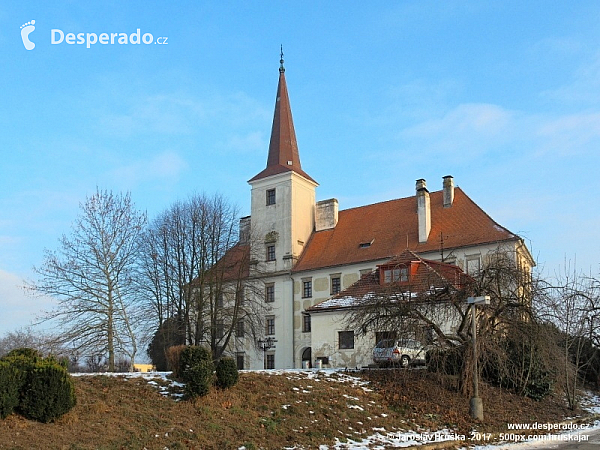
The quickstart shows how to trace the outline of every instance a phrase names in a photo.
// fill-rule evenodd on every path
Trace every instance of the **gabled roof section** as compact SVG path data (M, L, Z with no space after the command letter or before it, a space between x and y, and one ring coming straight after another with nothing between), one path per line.
M430 193L431 217L431 229L427 242L419 244L418 221L415 196L339 211L337 226L332 229L314 232L294 268L293 273L334 266L381 260L400 254L407 249L420 254L433 251L441 252L443 247L445 257L452 249L463 247L514 240L520 240L518 236L498 224L467 196L461 189L456 187L452 207L443 207L443 190Z
M250 256L250 245L238 243L226 251L222 258L201 277L197 278L191 283L197 287L205 283L210 283L216 280L224 282L237 282L249 278Z
M266 168L248 181L250 182L254 181L282 173L292 171L313 182L316 183L311 177L302 170L301 166L288 93L285 76L285 69L283 66L283 52L282 55L276 100Z
M468 286L472 279L457 266L424 259L406 249L403 253L380 265L373 271L364 275L355 283L345 290L328 299L309 308L306 312L320 312L359 307L377 299L404 300L412 300L422 298L433 294L439 297L439 292L452 293L462 290ZM411 266L412 268L409 280L405 282L382 283L380 275L380 268L385 267Z

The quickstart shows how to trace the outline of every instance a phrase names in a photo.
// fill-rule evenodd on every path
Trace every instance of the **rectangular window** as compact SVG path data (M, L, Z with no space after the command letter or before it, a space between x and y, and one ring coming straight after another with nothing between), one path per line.
M302 331L305 332L311 332L311 316L308 314L304 314L303 317L303 327Z
M266 365L265 369L275 369L275 355L273 354L267 354L266 357L265 365Z
M276 258L275 253L275 246L273 245L268 245L266 251L267 249L267 253L266 257L267 261L275 261Z
M216 307L218 308L222 308L224 305L224 297L222 292L219 292L216 297Z
M475 276L479 275L479 273L481 269L480 257L478 256L476 257L467 257L466 265L468 275Z
M339 349L354 349L354 331L340 331L339 333L338 331L339 343Z
M273 283L269 284L265 284L265 300L267 303L271 303L275 301L275 288Z
M244 291L243 287L241 287L236 290L236 305L239 306L243 306L245 300Z
M216 339L222 339L224 335L224 325L223 321L217 321L216 326Z
M275 317L273 316L268 316L266 319L266 335L275 335Z
M384 283L389 283L398 281L403 282L408 282L408 267L397 267L392 269L384 269Z
M244 370L245 358L245 354L242 352L237 352L236 355L236 361L237 369L240 370Z
M336 276L331 276L331 294L333 295L338 294L341 290L341 277L338 275L334 275Z
M408 280L408 268L406 267L402 267L400 270L400 281L403 282L407 282Z
M312 280L303 280L303 293L302 297L304 298L308 298L312 297Z
M244 337L245 332L244 321L243 319L239 319L236 324L236 336L239 337Z
M276 190L274 189L268 189L266 192L266 205L274 205L276 202Z
M375 335L375 345L385 339L385 340L396 339L397 332L386 331L382 331L384 332L376 332Z

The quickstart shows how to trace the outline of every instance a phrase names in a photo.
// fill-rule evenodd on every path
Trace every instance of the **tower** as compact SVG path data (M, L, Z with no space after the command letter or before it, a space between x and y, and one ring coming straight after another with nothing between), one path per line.
M294 281L291 276L291 271L315 228L315 190L318 185L301 167L285 76L285 71L282 51L279 72L279 79L266 168L247 182L251 185L251 252L252 268L265 284L265 300L268 304L269 312L265 319L265 338L275 339L276 346L263 354L266 368L294 368Z
M314 229L315 199L315 189L318 185L307 173L302 170L295 133L285 77L282 51L280 63L278 86L266 168L248 181L252 188L251 199L251 218L253 234L256 238L253 242L253 256L258 262L265 261L264 271L268 273L277 273L291 269Z

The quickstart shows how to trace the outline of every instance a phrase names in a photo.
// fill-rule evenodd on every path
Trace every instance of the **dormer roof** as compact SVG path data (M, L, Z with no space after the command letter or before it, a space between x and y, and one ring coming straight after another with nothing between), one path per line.
M424 259L408 249L366 274L365 274L356 282L346 289L326 300L307 309L308 313L312 313L359 307L380 299L388 299L392 301L406 300L416 300L420 298L435 298L439 300L443 299L445 295L454 293L465 289L473 280L457 266ZM388 267L409 267L409 278L405 281L383 282L382 273Z

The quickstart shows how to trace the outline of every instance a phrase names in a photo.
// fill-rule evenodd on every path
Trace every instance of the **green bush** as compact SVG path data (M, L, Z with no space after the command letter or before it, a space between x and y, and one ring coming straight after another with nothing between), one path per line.
M185 390L187 398L194 398L200 396L204 396L208 394L213 380L213 370L214 366L212 361L200 361L187 369L185 376Z
M239 377L239 375L236 362L231 358L223 358L219 360L216 366L216 383L219 388L226 389L231 387L237 384Z
M67 412L74 406L76 401L73 383L64 365L54 357L43 358L40 352L34 349L20 348L10 352L4 357L0 359L0 417L7 417L14 409L27 418L44 422L50 422Z
M37 361L26 375L26 380L22 390L19 411L27 418L46 423L54 420L69 411L76 403L76 399L72 380L64 367L52 361Z
M42 358L42 354L37 350L30 348L18 348L10 351L3 359L6 358L16 357L20 356L36 361Z
M212 364L212 356L210 351L202 347L196 346L188 346L181 350L179 357L179 366L178 371L179 375L182 379L186 379L186 372L192 367L203 361L210 361Z
M19 404L19 396L23 383L24 373L12 365L7 361L0 361L0 418L3 419L12 413Z
M204 348L196 346L189 346L181 351L179 363L179 374L181 379L186 385L186 393L188 397L192 398L205 395L209 392L213 377L214 367L211 352Z

